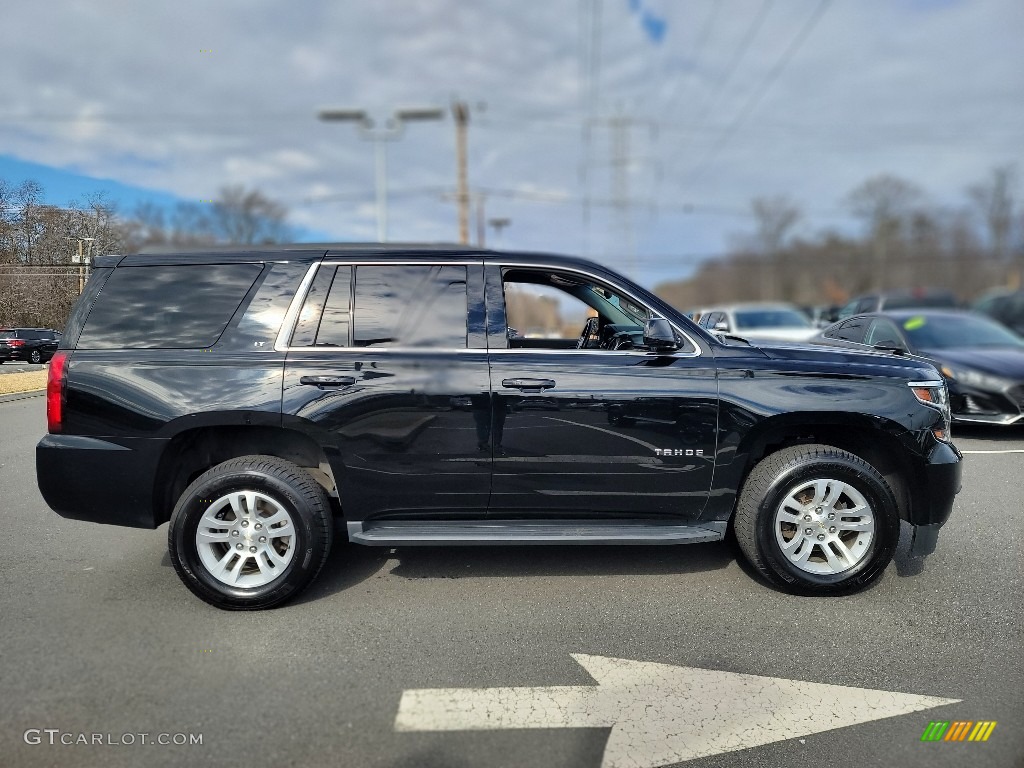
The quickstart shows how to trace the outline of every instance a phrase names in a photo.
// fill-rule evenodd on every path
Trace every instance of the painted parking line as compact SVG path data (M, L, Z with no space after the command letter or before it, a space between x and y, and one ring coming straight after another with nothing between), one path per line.
M612 658L573 653L573 657L594 679L598 685L460 689L456 688L404 690L393 727L399 732L550 728L611 728L601 768L650 768L743 749L951 704L958 700Z
M1024 453L1024 449L1003 449L999 450L961 450L961 454L1009 454Z

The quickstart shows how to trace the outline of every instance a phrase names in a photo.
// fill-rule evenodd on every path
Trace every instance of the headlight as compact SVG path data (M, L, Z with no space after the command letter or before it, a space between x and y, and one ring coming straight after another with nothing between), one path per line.
M1013 386L1014 382L1000 377L987 374L968 368L952 368L943 364L940 370L947 378L975 388L993 391L1001 391Z
M947 441L951 439L950 430L951 417L948 393L945 381L923 381L919 382L909 382L909 386L917 400L924 405L939 410L943 417L943 426L931 429L936 439Z

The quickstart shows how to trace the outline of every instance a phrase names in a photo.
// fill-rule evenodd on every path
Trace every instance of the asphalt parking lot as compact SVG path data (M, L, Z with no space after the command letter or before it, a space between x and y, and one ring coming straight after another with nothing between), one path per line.
M323 575L299 600L269 613L225 613L201 603L179 583L165 553L166 526L154 532L113 528L61 519L47 510L35 486L33 447L46 428L42 396L0 403L0 516L4 534L0 540L0 764L14 766L386 766L390 767L653 766L662 742L705 754L683 763L692 768L736 766L1024 766L1024 656L1021 627L1024 604L1024 430L960 430L956 443L965 452L964 487L935 554L923 562L907 559L905 536L896 561L873 589L838 599L793 597L773 590L753 576L731 542L671 547L369 549L337 544ZM996 721L988 742L923 742L920 737L931 721ZM825 685L894 692L871 699L877 719L837 728L827 723L835 706L861 707L859 695ZM593 687L619 674L636 675L629 702L606 700L595 709L577 705L594 699ZM903 694L957 700L906 714L891 713ZM638 733L617 726L619 711L640 701L649 715ZM142 744L139 734L202 736L201 745ZM739 751L724 751L756 729L773 731L768 742ZM819 703L802 711L788 706L803 695ZM75 743L98 733L106 743Z

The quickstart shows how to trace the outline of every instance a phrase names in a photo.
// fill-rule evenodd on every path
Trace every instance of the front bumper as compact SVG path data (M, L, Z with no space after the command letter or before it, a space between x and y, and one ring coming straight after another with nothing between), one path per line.
M89 437L69 435L46 435L36 446L37 483L43 498L51 509L63 517L121 526L156 528L153 500L155 473L159 458L166 441L159 439L125 439L123 445Z
M1002 425L1014 424L1024 419L1024 385L1017 385L1004 390L995 391L985 390L957 383L950 385L950 398L953 420L960 423L972 423Z
M935 549L939 530L951 516L955 497L962 487L962 454L950 443L936 442L928 453L920 473L909 511L909 521L913 527L911 556L922 556L932 553Z

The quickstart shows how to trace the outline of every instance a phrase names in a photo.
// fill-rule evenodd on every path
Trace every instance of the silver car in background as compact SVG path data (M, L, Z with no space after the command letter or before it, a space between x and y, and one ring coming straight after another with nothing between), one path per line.
M713 333L735 335L751 341L767 340L805 342L818 332L807 316L794 305L786 303L756 303L752 302L699 309L697 321L700 326Z

